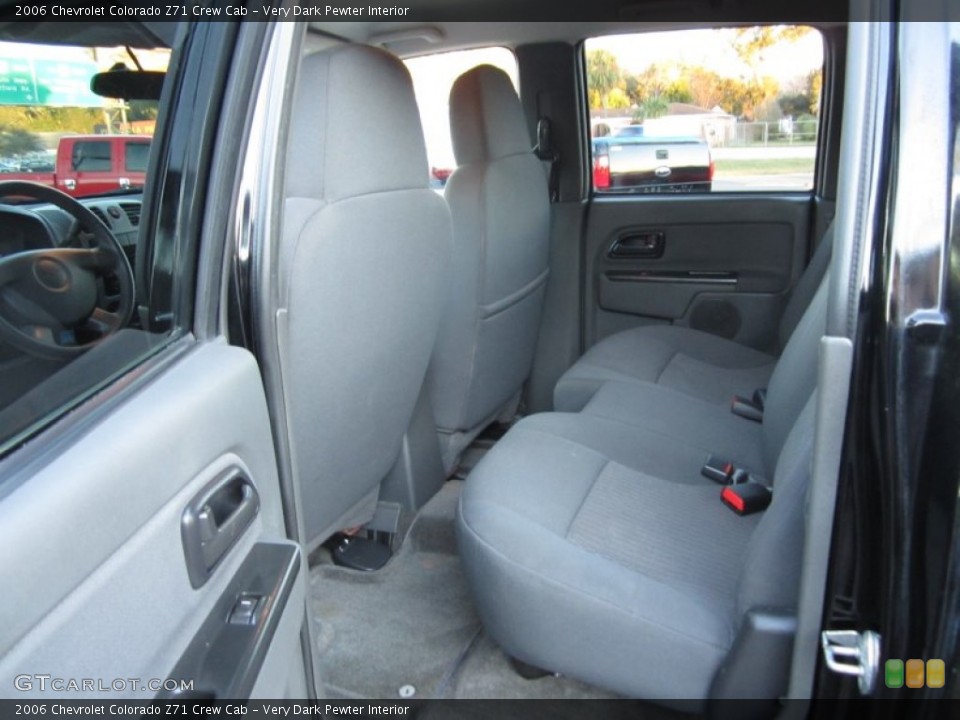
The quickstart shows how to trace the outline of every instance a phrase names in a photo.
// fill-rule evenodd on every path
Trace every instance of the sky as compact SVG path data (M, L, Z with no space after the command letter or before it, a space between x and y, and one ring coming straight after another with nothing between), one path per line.
M739 77L749 72L748 68L739 58L731 43L734 32L731 28L718 30L691 30L608 36L587 41L586 49L606 49L616 56L621 68L631 73L639 73L654 63L672 60L687 64L704 66L724 76ZM794 43L782 43L764 51L761 73L775 77L783 85L822 66L823 59L822 38L815 30Z
M462 73L478 64L488 63L504 69L517 86L516 62L512 53L504 48L487 48L420 57L406 61L411 73L423 124L430 165L449 169L455 166L449 130L448 95L453 82ZM731 43L734 30L689 30L608 36L587 41L587 49L605 48L615 54L622 69L632 73L639 73L654 63L669 60L708 67L721 75L740 77L748 73L749 69L739 58ZM822 37L815 30L795 43L783 43L765 50L761 72L776 78L783 87L823 65Z

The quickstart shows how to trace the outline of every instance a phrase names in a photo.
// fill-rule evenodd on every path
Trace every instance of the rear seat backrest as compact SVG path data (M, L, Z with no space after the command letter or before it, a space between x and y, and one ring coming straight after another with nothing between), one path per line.
M816 393L814 389L789 434L776 467L773 500L753 530L741 558L742 564L737 583L733 621L734 641L722 664L714 675L709 693L712 702L707 717L724 717L732 715L716 703L731 699L782 697L787 691L798 603L805 531L805 513L815 429Z
M820 341L825 331L828 293L828 276L825 272L815 294L792 334L777 364L769 383L763 418L763 457L767 472L772 473L776 468L779 457L789 434L816 384Z
M738 584L736 617L742 620L745 613L752 608L767 607L789 609L796 608L804 533L805 499L811 463L815 421L816 393L815 387L812 393L808 392L805 402L792 426L776 464L773 498L770 506L763 514L749 541Z
M810 262L799 279L792 292L781 319L779 329L779 342L781 348L785 348L791 336L798 325L805 311L809 306L823 278L830 263L834 241L834 226L831 222L824 234Z

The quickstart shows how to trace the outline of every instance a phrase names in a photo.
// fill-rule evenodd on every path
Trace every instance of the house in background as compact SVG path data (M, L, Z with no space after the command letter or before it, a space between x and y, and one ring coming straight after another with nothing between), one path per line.
M644 120L644 134L648 136L691 136L703 138L712 146L723 146L735 138L737 121L736 117L724 111L718 106L711 110L686 103L668 103L667 114L661 117Z
M666 115L656 118L648 118L642 122L645 136L656 137L696 137L704 139L712 146L723 146L736 138L737 118L718 107L709 109L686 103L668 103ZM619 109L615 110L591 110L591 137L599 137L616 134L623 126L635 124L629 110Z

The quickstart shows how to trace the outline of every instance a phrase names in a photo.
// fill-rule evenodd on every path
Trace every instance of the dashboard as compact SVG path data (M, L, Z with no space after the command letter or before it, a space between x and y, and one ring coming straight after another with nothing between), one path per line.
M41 249L47 247L54 243L50 229L45 221L33 212L16 208L5 208L0 211L0 257L29 250Z
M46 385L55 377L64 377L67 389L82 384L92 371L83 363L37 358L6 342L0 341L0 376L6 381L0 384L0 434L6 433L5 424L19 425L24 410L14 402L26 391L29 396L31 388L45 388L43 397L64 399L57 394L61 385ZM78 225L74 217L55 205L39 202L19 204L0 204L0 258L32 250L76 246ZM99 218L115 236L134 269L136 261L143 193L116 195L116 196L77 198L78 202ZM117 334L117 342L105 343L89 355L91 359L84 362L111 363L115 353L129 360L123 349L132 337L137 342L149 334L134 331L139 325L136 313L128 328ZM119 292L116 279L106 275L102 289L109 295Z
M70 243L75 229L75 221L73 217L54 205L39 203L26 205L0 205L0 257L23 251L64 246ZM133 268L135 263L142 204L142 194L127 195L95 198L79 198L78 202L93 212L111 231L123 249Z

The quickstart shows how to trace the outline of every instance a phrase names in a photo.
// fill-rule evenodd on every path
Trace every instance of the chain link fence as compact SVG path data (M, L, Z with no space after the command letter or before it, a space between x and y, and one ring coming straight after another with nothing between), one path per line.
M812 145L816 143L818 128L817 120L803 121L782 120L777 122L739 122L729 127L725 144L730 147L736 147L803 144Z

